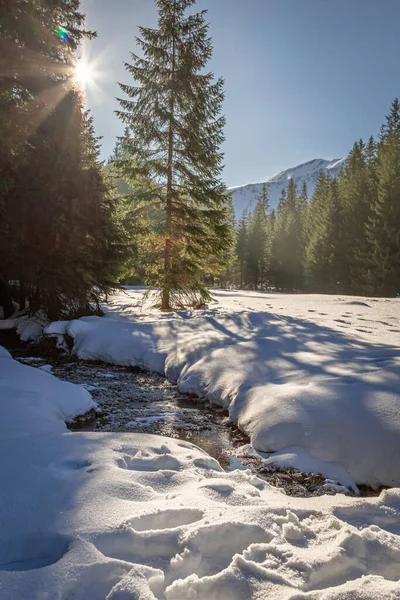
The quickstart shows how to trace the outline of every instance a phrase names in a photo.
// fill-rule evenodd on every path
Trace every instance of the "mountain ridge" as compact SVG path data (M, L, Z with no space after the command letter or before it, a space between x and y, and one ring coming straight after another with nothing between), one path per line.
M271 210L277 207L282 189L287 189L290 180L293 179L299 188L306 182L308 191L309 199L313 193L317 177L320 171L325 171L332 177L336 176L346 163L346 157L329 160L320 158L310 160L280 172L264 181L260 182L241 185L228 188L232 196L236 217L239 218L246 211L251 211L254 207L256 197L261 193L264 183L267 187Z

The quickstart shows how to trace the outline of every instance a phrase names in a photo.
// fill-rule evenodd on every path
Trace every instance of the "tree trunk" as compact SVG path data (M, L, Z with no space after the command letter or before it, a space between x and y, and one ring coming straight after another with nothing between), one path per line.
M26 291L25 284L22 278L20 278L19 289L19 310L21 311L25 310L26 304Z
M168 142L168 167L166 197L166 232L164 252L164 284L162 292L162 297L161 310L171 310L170 301L171 279L172 255L171 257L172 243L171 237L172 233L172 205L173 183L173 147L174 125L174 106L175 102L173 89L175 70L175 37L173 41L172 55L171 78L170 115Z
M4 319L7 319L11 317L14 312L14 308L11 295L9 289L8 282L0 278L0 304L3 308Z

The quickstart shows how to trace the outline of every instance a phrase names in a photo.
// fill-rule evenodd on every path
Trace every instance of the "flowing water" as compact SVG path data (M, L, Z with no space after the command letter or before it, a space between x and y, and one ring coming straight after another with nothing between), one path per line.
M0 332L0 344L7 348L14 358L25 364L47 371L63 380L71 382L86 388L98 404L99 410L78 418L70 426L70 430L89 431L150 433L187 440L201 448L217 460L225 470L249 468L272 484L283 489L287 495L311 496L334 492L325 483L325 478L317 474L296 473L291 470L281 471L272 467L263 467L263 461L251 454L244 458L239 458L235 455L239 447L249 443L249 439L229 419L226 411L203 400L179 392L177 386L158 374L141 371L140 369L123 367L96 362L79 361L76 357L55 351L53 343L47 342L37 345L22 344L14 333ZM365 489L363 495L370 495L371 491Z

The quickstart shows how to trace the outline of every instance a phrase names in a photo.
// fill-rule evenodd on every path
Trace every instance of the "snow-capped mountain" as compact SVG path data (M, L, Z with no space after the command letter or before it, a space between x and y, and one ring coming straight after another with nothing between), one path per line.
M281 172L274 176L263 182L228 188L232 195L236 217L240 217L245 210L252 210L256 198L261 191L264 183L266 183L269 196L270 204L271 209L276 209L282 189L287 187L291 179L294 180L299 189L306 181L309 198L313 193L318 173L322 170L328 172L331 176L335 176L345 164L346 158L331 160L315 159Z

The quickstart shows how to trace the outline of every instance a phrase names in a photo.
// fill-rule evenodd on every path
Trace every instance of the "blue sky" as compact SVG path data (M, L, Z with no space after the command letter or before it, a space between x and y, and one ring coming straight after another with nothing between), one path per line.
M356 139L377 133L394 97L400 95L400 37L398 33L400 20L400 0L233 0L197 0L198 9L207 8L211 34L214 40L214 56L209 69L225 79L226 98L224 109L227 118L224 179L229 186L263 180L279 171L314 158L339 158L346 154ZM93 112L97 133L103 136L103 158L109 155L122 126L113 112L118 106L115 97L121 94L116 81L131 82L123 66L123 61L129 61L129 52L134 51L138 25L155 26L157 15L153 0L83 0L82 5L87 15L87 26L97 31L98 39L88 44L87 51L90 60L97 63L97 85L88 91L88 103Z

